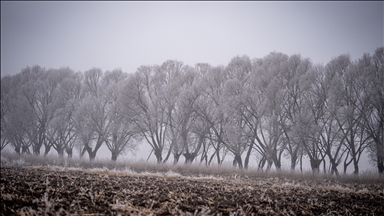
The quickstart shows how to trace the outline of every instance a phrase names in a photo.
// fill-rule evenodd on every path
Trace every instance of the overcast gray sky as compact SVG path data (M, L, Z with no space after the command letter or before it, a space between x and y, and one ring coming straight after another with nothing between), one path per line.
M27 66L39 65L47 68L58 68L68 66L76 71L84 71L97 66L104 71L119 68L126 72L134 72L141 65L160 64L169 59L176 59L190 65L205 62L215 65L225 65L236 55L246 55L261 58L273 51L282 52L289 55L298 53L305 57L311 58L313 62L326 64L331 58L348 52L354 59L361 57L364 52L373 53L375 49L384 44L383 29L383 2L7 2L1 1L1 76L18 73Z

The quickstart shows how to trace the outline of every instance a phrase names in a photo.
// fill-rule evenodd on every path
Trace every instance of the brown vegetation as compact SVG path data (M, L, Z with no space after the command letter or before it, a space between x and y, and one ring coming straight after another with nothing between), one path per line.
M30 167L2 166L0 179L1 197L0 215L32 215L36 214L79 215L171 215L227 215L234 213L241 215L249 215L253 213L257 215L343 215L347 214L358 215L380 215L384 213L384 197L383 193L384 183L380 182L349 182L315 178L310 179L277 177L253 177L242 175L236 178L231 177L210 177L184 176L179 174L165 173L138 173L122 171L113 171L106 169L84 169L49 167Z

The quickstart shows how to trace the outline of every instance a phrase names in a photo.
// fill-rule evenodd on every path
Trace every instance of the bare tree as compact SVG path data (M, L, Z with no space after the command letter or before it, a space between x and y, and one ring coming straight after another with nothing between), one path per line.
M321 65L317 65L312 68L312 73L313 81L311 86L305 99L304 110L310 111L304 121L300 120L303 133L299 137L303 147L305 155L309 157L312 170L315 173L319 172L321 163L323 163L324 172L326 172L326 163L325 158L326 156L325 149L333 149L336 142L333 141L335 137L334 125L334 121L329 114L330 108L329 109L330 101L330 87L335 84L332 81L333 78L325 73L325 68ZM340 147L343 145L338 143ZM338 135L336 132L336 138ZM331 150L330 154L332 157Z
M286 146L286 149L291 160L291 169L294 170L299 159L303 151L303 146L301 145L303 137L307 136L308 130L305 129L309 122L310 115L307 108L306 103L307 103L306 98L309 97L309 90L313 82L312 65L309 59L302 59L300 55L293 55L289 57L287 64L287 69L282 73L283 83L286 92L283 105L284 114L284 119L282 122L282 128L284 136L283 139Z
M202 89L202 93L199 100L197 104L197 113L201 119L206 124L209 129L208 137L209 141L207 147L213 147L213 153L209 157L208 161L208 165L211 164L212 160L216 157L218 165L222 164L226 154L227 150L223 143L224 130L223 132L223 117L219 110L221 93L222 93L224 83L226 79L225 72L225 68L221 66L211 68L205 72L200 83L200 89ZM209 150L205 150L207 155Z
M243 169L242 155L248 146L247 125L243 118L243 109L241 101L242 99L242 88L238 80L230 79L225 84L224 91L222 95L222 100L220 108L222 112L223 120L223 129L224 135L222 141L226 147L234 156L233 165Z
M46 156L53 147L61 158L66 151L70 158L74 147L78 143L81 156L87 153L92 161L103 144L110 150L114 161L126 151L134 151L139 140L145 139L151 147L158 163L166 162L172 155L176 164L182 155L187 163L192 163L200 154L200 161L208 165L215 159L220 165L228 153L233 155L233 164L240 168L247 168L252 155L257 154L259 168L269 170L273 165L279 170L282 166L282 156L289 157L291 169L295 169L299 161L301 170L303 157L308 157L313 171L317 172L322 164L325 173L328 161L331 174L339 175L338 167L344 160L344 174L349 165L353 163L354 173L358 174L361 155L368 150L371 161L375 163L380 174L384 172L384 86L384 47L379 47L373 55L365 54L354 63L347 54L333 59L326 65L313 65L309 59L304 59L300 56L273 52L262 58L251 61L248 56L235 56L226 67L200 63L192 67L175 60L169 60L160 65L138 67L135 74L127 74L118 69L104 73L98 68L76 73L69 68L51 69L47 70L39 66L27 67L18 74L1 78L1 150L10 145L18 154L29 153L39 154L43 145Z
M195 69L189 66L184 67L184 72L180 78L179 93L178 99L176 102L174 112L175 115L170 120L171 123L174 119L175 120L172 124L172 127L177 130L178 137L177 141L180 143L181 151L185 159L185 163L191 163L197 156L202 146L207 133L207 124L204 124L204 121L198 116L197 111L197 103L199 98L201 94L201 90L198 84L200 76Z
M340 164L343 157L347 150L345 147L346 139L346 135L342 133L343 125L340 125L339 118L343 113L341 95L337 90L338 86L341 84L340 75L348 69L350 62L348 56L343 55L333 59L325 66L325 73L324 84L327 97L324 98L325 108L325 112L321 118L320 146L322 150L328 157L330 164L331 174L339 175L337 167Z
M53 121L56 121L57 125L59 128L58 130L59 142L64 143L65 151L70 159L73 155L73 149L76 143L77 135L74 116L80 105L81 100L82 86L82 73L78 72L66 77L60 84L59 91L60 98L65 101L65 106L61 107L58 112Z
M221 75L225 78L222 86L222 90L219 96L217 115L220 119L219 128L213 128L216 136L220 136L220 141L225 147L225 148L234 155L233 165L243 169L243 162L242 155L248 147L249 137L247 136L248 128L244 119L244 103L243 103L245 87L249 85L249 77L251 70L251 63L248 56L237 56L233 58L225 69L225 73Z
M35 124L26 130L28 137L33 149L33 154L40 155L40 150L45 140L45 132L47 124L48 119L47 112L47 106L50 98L45 98L47 96L43 90L44 80L45 69L38 66L31 67L33 68L28 67L23 70L21 75L23 80L25 80L21 86L21 97L25 98L25 102L24 106L28 106L31 111L30 115L33 117L33 120L28 123Z
M281 169L281 163L282 155L285 149L283 139L283 132L282 127L285 116L284 117L283 103L286 92L284 88L282 74L285 69L287 64L288 56L284 54L274 52L265 57L256 64L256 73L258 74L257 89L257 93L260 94L261 98L259 109L257 112L260 113L260 119L258 122L259 125L256 139L259 146L260 146L259 150L262 154L262 160L268 162L267 169L271 168L273 163L277 169ZM263 165L266 162L263 162L259 165Z
M165 149L167 142L167 133L169 126L169 115L167 115L167 110L169 113L169 102L167 103L166 98L170 96L166 94L167 85L179 74L182 68L182 63L175 61L166 61L161 67L157 66L141 66L134 75L129 78L124 88L121 98L124 108L124 114L130 121L134 122L141 134L146 140L152 148L158 163L163 162L163 150Z
M57 131L51 127L51 124L58 124L52 122L55 117L58 116L58 112L62 112L61 108L66 106L66 101L61 97L60 86L62 81L66 78L71 76L74 72L69 68L62 68L58 69L51 69L46 72L42 78L42 85L39 87L41 88L37 94L38 104L44 104L41 109L44 111L40 114L44 117L41 119L46 119L45 127L45 131L43 131L45 139L44 138L43 142L45 149L44 155L47 155L53 146L59 153L61 156L65 148L65 142L58 142L58 135L55 140L55 134L57 135Z
M94 160L99 149L105 141L105 137L107 134L109 123L107 117L108 105L108 101L103 93L103 90L101 86L101 82L103 74L100 68L93 68L93 69L86 71L84 75L84 86L82 89L82 99L79 106L74 115L75 123L76 130L81 141L82 147L81 145L80 153L81 157L87 151L90 160Z
M349 55L342 55L332 60L326 65L327 73L333 75L333 82L331 96L335 107L333 112L331 111L330 113L336 121L339 127L339 131L343 137L343 140L347 149L348 156L345 159L344 168L345 172L347 167L352 161L354 166L354 174L359 174L359 166L358 166L361 155L367 146L368 140L364 133L364 131L360 129L365 103L360 99L362 96L362 92L360 88L360 78L362 75L359 70L356 69L350 59ZM351 160L347 161L348 157L349 155Z
M384 89L383 85L384 81L384 47L378 47L372 56L365 54L358 60L358 69L364 79L361 79L363 96L365 103L362 120L362 127L372 141L369 145L369 153L371 160L377 167L379 173L384 174Z
M32 144L31 140L27 137L27 131L31 130L35 126L34 124L33 111L30 107L25 105L27 101L25 97L23 97L20 87L26 82L21 73L20 73L10 77L6 77L2 78L1 83L1 136L2 142L9 143L17 154L30 153L29 149Z
M8 125L10 114L12 108L11 106L12 96L12 92L14 95L15 91L12 87L12 77L10 76L6 76L1 78L1 96L0 100L1 110L0 116L1 114L1 146L0 150L3 150L10 142L10 140L6 138L7 134L6 132L6 128Z
M138 132L135 127L136 126L121 114L120 110L119 95L121 92L122 85L124 81L128 76L127 74L122 72L121 69L116 69L111 72L107 71L104 75L102 82L102 84L105 100L108 100L106 115L107 115L108 127L104 136L104 140L108 149L110 150L112 155L111 158L112 161L116 161L119 155L127 151L134 152L137 143L135 139Z

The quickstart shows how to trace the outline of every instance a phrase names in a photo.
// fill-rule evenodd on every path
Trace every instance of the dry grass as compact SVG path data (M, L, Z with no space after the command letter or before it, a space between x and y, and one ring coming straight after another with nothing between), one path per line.
M173 171L161 172L135 172L131 170L120 170L104 168L92 168L86 169L69 167L49 166L2 166L1 171L0 184L1 198L0 215L167 215L315 215L340 215L359 214L380 215L384 213L384 199L383 190L384 184L352 183L344 183L318 179L293 179L269 176L250 178L246 176L236 177L230 177L182 175Z
M255 169L242 170L235 168L229 164L206 166L202 164L167 164L159 164L151 162L141 161L121 161L115 162L105 159L103 160L97 159L91 162L89 160L76 158L72 159L60 158L51 155L46 157L33 155L19 155L8 152L1 152L1 166L16 166L23 167L27 166L44 167L56 167L60 168L84 170L122 171L126 173L138 173L156 175L162 175L166 173L173 173L179 175L206 178L212 177L230 179L246 179L273 178L278 178L287 182L297 180L317 180L335 183L372 183L372 184L384 182L384 176L372 171L366 171L357 176L352 174L336 176L321 173L316 175L311 171L298 172L300 171L282 170L278 171L274 170L268 171L262 171Z
M46 157L30 155L19 156L11 153L4 153L1 158L1 175L0 186L1 198L0 215L253 215L352 215L356 214L371 215L384 215L384 178L372 172L365 172L358 176L350 175L336 177L322 174L314 175L309 171L302 173L283 170L279 171L262 172L254 169L240 170L228 165L219 166L215 165L209 167L199 164L180 165L147 163L143 161L112 162L108 160L96 160L90 163L88 160L59 158L50 156Z

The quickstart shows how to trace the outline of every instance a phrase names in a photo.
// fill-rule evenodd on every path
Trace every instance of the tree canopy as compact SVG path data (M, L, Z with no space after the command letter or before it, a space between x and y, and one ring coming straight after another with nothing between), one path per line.
M236 56L225 66L212 66L206 62L191 66L177 60L168 60L160 65L143 65L133 73L126 73L119 69L104 72L97 67L83 72L75 72L69 68L47 69L37 66L24 68L19 74L1 77L1 149L10 146L18 154L39 154L44 145L44 156L54 149L61 158L66 154L72 158L74 148L82 157L86 152L92 161L102 145L106 146L112 154L111 159L115 161L127 151L135 151L139 143L148 143L157 162L164 163L173 157L173 163L178 163L181 156L185 158L185 163L196 161L209 165L215 161L220 165L226 157L233 157L233 166L247 169L251 160L261 169L281 169L283 156L290 160L290 166L293 171L305 156L309 158L312 170L317 173L322 166L325 171L339 176L339 166L342 162L344 174L349 165L353 166L354 173L358 174L361 155L367 153L380 174L384 172L384 47L378 47L372 55L367 53L354 62L349 55L341 55L333 59L325 65L313 64L311 60L296 54L290 56L282 53L272 52L265 57L252 59L247 56Z

